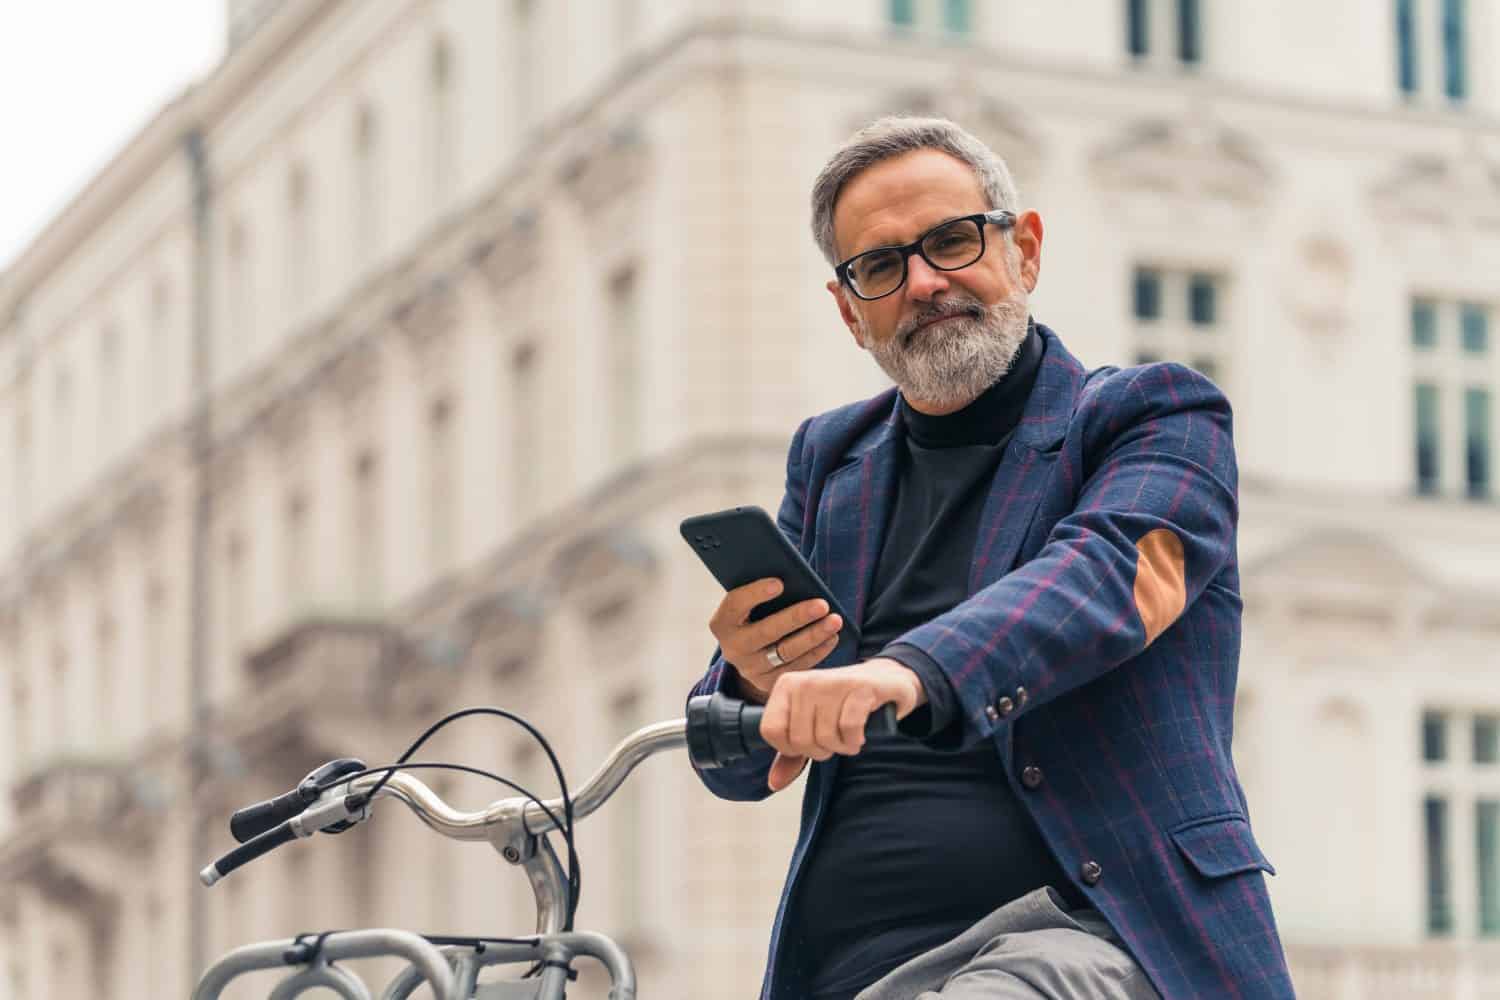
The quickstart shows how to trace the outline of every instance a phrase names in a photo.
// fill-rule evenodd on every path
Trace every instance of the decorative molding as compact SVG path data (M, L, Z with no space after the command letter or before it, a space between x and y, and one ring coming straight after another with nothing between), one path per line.
M289 392L269 402L256 416L253 422L256 430L265 436L277 454L278 460L284 464L291 464L299 461L308 438L308 426L311 416L311 405L302 392Z
M608 204L634 192L644 186L652 174L651 147L640 124L630 120L609 129L601 136L583 141L581 150L565 160L558 172L558 181L586 213L599 212Z
M499 295L515 287L530 287L537 270L537 257L542 248L537 211L529 207L514 211L501 231L475 244L468 254L469 262L481 273L492 294Z
M445 274L438 274L425 282L416 293L396 307L391 314L392 320L419 361L429 365L451 351L453 334L461 319L462 305L460 293L455 278Z
M1268 202L1275 177L1250 136L1201 118L1182 118L1174 120L1144 120L1127 125L1121 133L1097 147L1090 158L1094 180L1107 192L1148 196L1156 210L1179 211L1192 218L1212 219L1211 208L1228 209L1240 223Z
M1329 231L1310 233L1296 243L1286 284L1286 306L1297 326L1326 342L1342 337L1351 327L1350 301L1353 279L1352 252L1342 240Z
M324 379L334 401L346 418L359 420L367 414L378 394L382 374L379 345L369 338L361 338L328 362L323 373Z
M1389 173L1370 187L1369 196L1374 217L1387 225L1417 223L1452 231L1470 228L1500 235L1500 164L1490 158L1472 141L1463 155L1448 157L1438 153L1404 158Z

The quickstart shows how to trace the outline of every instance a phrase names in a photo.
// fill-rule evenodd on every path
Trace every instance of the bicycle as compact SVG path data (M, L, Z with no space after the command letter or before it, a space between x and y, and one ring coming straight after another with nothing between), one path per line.
M602 933L571 930L579 889L571 825L604 805L637 765L654 754L686 746L693 764L701 768L723 767L768 747L759 732L763 707L717 694L690 698L686 717L644 726L620 742L575 796L569 796L562 771L544 737L522 719L500 709L469 709L449 716L428 729L394 765L368 769L357 759L343 757L320 766L289 792L237 811L230 820L231 833L241 845L199 872L206 887L282 845L320 832L342 833L369 819L374 803L388 797L404 803L433 831L456 840L488 840L506 862L524 868L537 904L536 934L511 938L447 938L388 928L332 931L246 945L227 953L207 969L194 990L193 1000L216 1000L231 981L246 973L288 967L293 970L272 989L270 1000L289 1000L312 988L330 989L347 1000L371 1000L372 995L358 976L334 963L345 958L398 957L409 963L380 993L382 1000L403 1000L425 982L439 1000L564 1000L575 959L585 955L603 964L610 978L609 1000L637 1000L634 968L624 948ZM407 762L411 754L442 725L472 713L499 714L524 726L545 748L559 780L561 796L543 802L503 778L461 765ZM455 810L408 769L442 767L486 775L523 793L469 813ZM866 738L882 738L896 733L895 705L885 705L869 718ZM482 968L527 962L532 966L522 978L478 982ZM560 831L568 842L569 871L565 874L549 836Z

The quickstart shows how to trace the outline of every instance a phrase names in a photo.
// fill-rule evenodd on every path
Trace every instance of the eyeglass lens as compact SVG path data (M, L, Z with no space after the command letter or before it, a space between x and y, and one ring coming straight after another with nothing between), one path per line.
M982 254L983 244L980 226L972 219L961 219L933 230L921 242L921 253L930 264L941 270L956 270L973 264ZM879 297L895 290L905 278L905 258L899 249L884 249L859 256L849 266L849 276L857 292L867 298Z

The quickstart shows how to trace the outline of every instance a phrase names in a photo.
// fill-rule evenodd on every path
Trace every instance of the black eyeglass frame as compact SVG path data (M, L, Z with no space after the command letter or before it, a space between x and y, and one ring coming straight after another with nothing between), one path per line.
M835 271L838 281L858 298L864 301L875 301L895 293L904 285L908 275L908 261L911 255L920 255L929 266L938 271L955 271L969 267L981 260L987 248L985 237L985 223L1008 229L1016 224L1016 214L1008 210L998 209L947 220L932 227L923 233L914 241L905 245L877 247L854 256L837 265ZM944 267L935 263L921 248L926 239L934 233L948 226L965 221L974 222L978 227L980 238L979 254L971 261L957 267ZM873 296L865 296L855 288L850 276L850 269L854 262L871 254L886 253L897 251L901 256L901 278L889 291Z

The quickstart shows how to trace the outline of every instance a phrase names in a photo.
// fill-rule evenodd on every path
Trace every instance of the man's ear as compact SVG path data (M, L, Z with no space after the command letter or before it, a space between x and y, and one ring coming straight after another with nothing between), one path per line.
M858 320L848 299L845 290L837 280L830 280L825 286L836 301L841 317L846 325L858 346L863 350L866 346L862 339Z
M1029 210L1019 215L1014 228L1013 241L1020 253L1019 270L1022 283L1028 293L1034 292L1039 280L1041 253L1044 231L1041 217L1037 212Z

